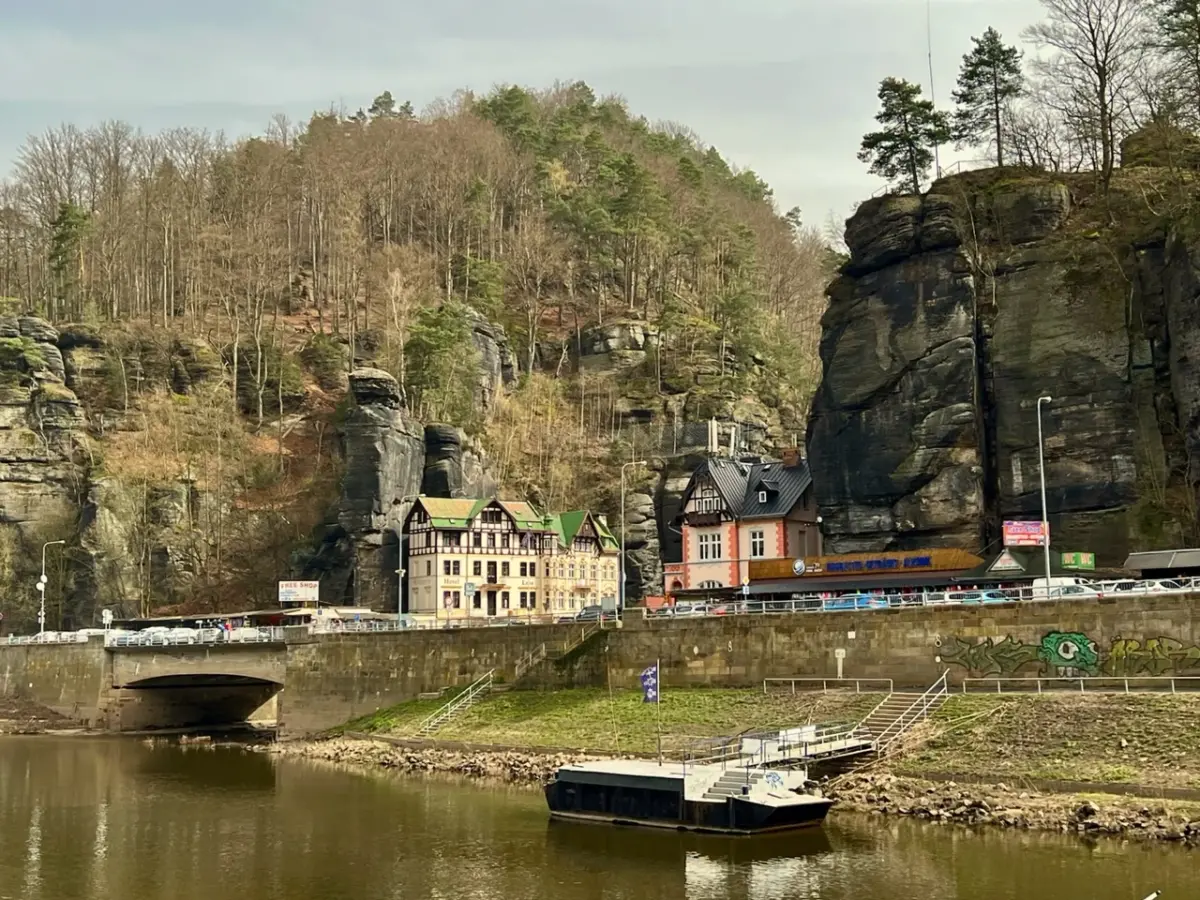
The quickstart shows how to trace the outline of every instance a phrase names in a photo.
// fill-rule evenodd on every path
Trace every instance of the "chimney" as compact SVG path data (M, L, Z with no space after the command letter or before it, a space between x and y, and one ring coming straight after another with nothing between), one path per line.
M604 514L597 514L595 517L601 526L607 528L608 526L607 516Z
M782 450L781 455L782 465L786 468L792 468L800 465L802 461L802 457L798 447L790 447Z

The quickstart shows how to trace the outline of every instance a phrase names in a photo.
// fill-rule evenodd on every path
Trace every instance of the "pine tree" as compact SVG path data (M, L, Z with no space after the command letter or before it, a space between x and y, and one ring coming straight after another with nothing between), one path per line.
M1016 47L1004 45L997 30L989 27L980 38L971 38L975 46L971 53L964 55L953 99L957 106L953 119L953 136L960 146L977 146L995 140L997 166L1004 165L1002 115L1006 104L1022 94L1024 86L1021 66L1022 54Z
M947 113L935 109L932 102L921 98L921 87L902 79L884 78L877 93L882 107L874 118L884 128L864 136L858 156L860 161L870 164L869 171L899 185L910 188L915 193L920 192L920 183L934 161L934 147L951 139L951 130Z

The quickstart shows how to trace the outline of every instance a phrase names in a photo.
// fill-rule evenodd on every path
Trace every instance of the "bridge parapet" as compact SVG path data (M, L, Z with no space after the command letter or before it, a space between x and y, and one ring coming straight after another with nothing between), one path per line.
M105 648L111 659L111 684L113 688L134 687L147 682L169 680L173 681L229 678L246 679L284 685L287 665L287 647L281 642L267 643L236 643L162 646L126 646Z

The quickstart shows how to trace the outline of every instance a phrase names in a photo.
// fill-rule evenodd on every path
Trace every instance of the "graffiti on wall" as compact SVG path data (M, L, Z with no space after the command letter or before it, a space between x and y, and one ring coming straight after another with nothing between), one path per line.
M1015 640L1010 636L969 640L953 636L942 636L936 642L936 660L944 665L961 667L973 676L1012 676L1017 674L1073 677L1085 675L1122 677L1200 674L1200 646L1189 645L1165 636L1142 639L1116 637L1105 650L1083 632L1047 632L1037 644Z

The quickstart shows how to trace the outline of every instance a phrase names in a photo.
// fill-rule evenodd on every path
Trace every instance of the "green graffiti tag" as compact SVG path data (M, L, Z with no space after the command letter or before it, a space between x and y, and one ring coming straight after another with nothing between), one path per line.
M1113 676L1150 676L1179 675L1200 669L1200 646L1186 646L1176 639L1161 637L1142 640L1117 638L1113 641L1104 664L1104 673Z
M1030 664L1039 663L1040 674L1075 674L1098 675L1100 671L1100 654L1095 642L1082 633L1068 632L1049 632L1037 645L1016 641L1009 635L998 641L986 637L974 643L952 636L940 638L938 642L938 658L943 664L961 666L972 674L986 676L1011 676Z

